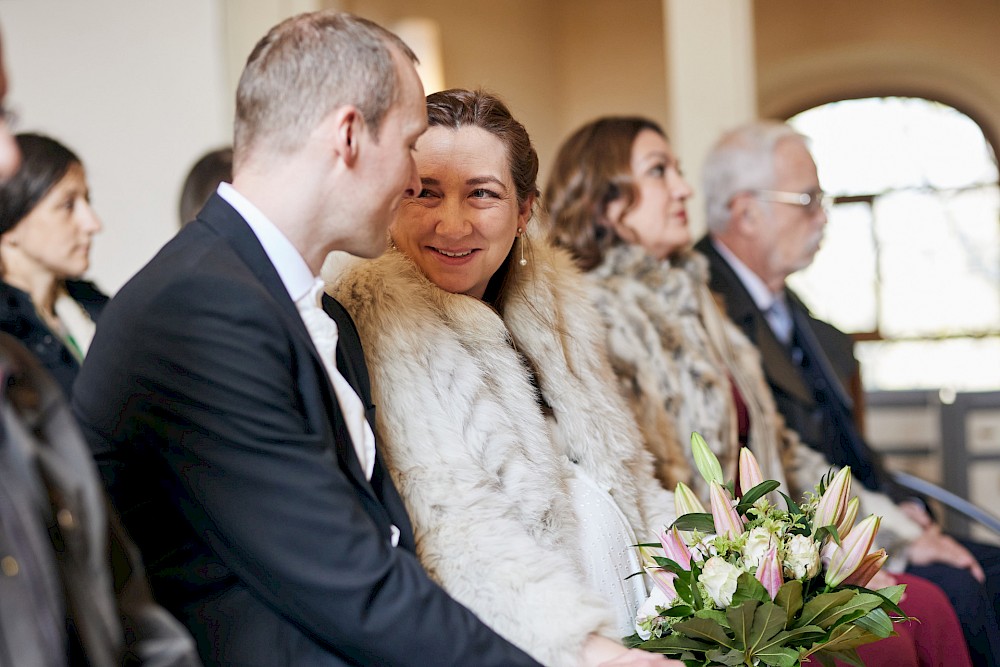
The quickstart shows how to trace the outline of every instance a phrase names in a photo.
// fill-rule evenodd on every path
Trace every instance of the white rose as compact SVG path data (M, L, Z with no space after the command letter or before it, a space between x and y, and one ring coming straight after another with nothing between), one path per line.
M737 587L737 580L740 574L740 570L727 562L722 557L714 556L707 561L698 580L703 586L717 608L724 609L731 605L733 596Z
M817 545L811 538L801 535L793 535L786 543L784 562L784 573L786 577L798 579L811 578L817 575L820 569L820 557Z
M657 607L668 608L671 606L671 601L659 587L654 586L648 598L639 608L636 614L635 628L640 637L645 641L649 639L652 635L650 621L658 616Z
M774 539L770 532L766 529L762 527L755 527L749 533L745 544L741 551L742 553L745 565L749 568L754 568L759 566L761 561L775 544Z

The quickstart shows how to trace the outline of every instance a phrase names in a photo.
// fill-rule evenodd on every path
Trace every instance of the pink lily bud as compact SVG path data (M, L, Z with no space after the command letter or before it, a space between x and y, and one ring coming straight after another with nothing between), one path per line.
M697 468L705 481L709 483L715 482L720 484L724 482L721 465L703 437L698 432L693 432L691 438L691 442L693 457Z
M705 513L706 511L703 505L691 489L682 482L678 482L674 491L675 510L678 517L690 513Z
M779 590L783 584L782 569L778 559L776 547L772 547L762 561L756 572L755 576L761 583L768 592L772 600L774 600Z
M659 568L649 568L645 571L652 579L654 583L664 594L671 601L677 597L677 594L673 583L677 576L672 572Z
M826 584L830 586L838 586L859 567L864 558L868 555L878 529L881 518L875 515L870 515L855 527L843 541L841 546L836 548L831 555L825 578Z
M837 473L823 494L817 506L813 524L814 535L819 528L827 526L840 524L846 514L851 488L851 476L849 467L844 467Z
M764 481L759 465L755 457L749 449L744 447L740 449L739 466L739 484L741 495L745 495L751 489Z
M878 551L868 554L861 562L855 571L844 580L842 584L850 584L860 586L866 586L874 576L881 568L889 556L884 549L879 549Z
M734 539L742 534L744 525L742 520L733 506L732 500L727 490L719 482L712 482L710 486L710 496L712 512L716 533L718 535Z
M682 539L677 528L673 528L668 531L662 531L660 535L660 540L663 547L665 556L679 564L682 568L690 569L691 553L689 548Z
M861 500L857 497L853 497L849 502L844 516L837 524L838 535L842 539L848 535L852 529L857 516Z

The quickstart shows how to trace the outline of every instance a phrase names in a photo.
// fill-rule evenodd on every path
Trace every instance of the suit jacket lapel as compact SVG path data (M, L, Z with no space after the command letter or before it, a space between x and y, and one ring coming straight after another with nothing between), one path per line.
M801 378L800 370L793 363L788 349L777 339L764 316L735 272L722 255L717 252L706 235L695 247L708 258L710 266L710 290L721 295L729 318L736 324L760 351L763 367L768 380L801 403L810 407L814 402L813 395Z
M338 326L337 365L340 371L359 395L365 408L366 418L374 434L376 431L375 413L376 408L372 401L369 375L361 343L355 324L346 309L337 301L325 293L322 299L323 309L334 319ZM376 444L376 453L370 485L395 524L400 531L400 546L413 551L415 547L412 529L404 504L386 469L379 449Z
M222 198L216 194L212 196L197 217L202 220L228 242L270 294L277 305L286 324L308 352L318 377L327 380L317 383L324 409L318 420L312 415L307 415L317 432L327 432L334 444L338 459L359 489L374 498L373 491L361 468L337 401L322 361L299 313L280 277L254 233L240 215Z

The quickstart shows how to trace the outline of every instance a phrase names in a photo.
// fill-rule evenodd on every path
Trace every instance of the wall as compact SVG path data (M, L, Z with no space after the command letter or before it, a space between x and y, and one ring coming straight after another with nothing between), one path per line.
M106 228L94 243L91 274L104 289L113 292L157 251L176 229L176 206L183 177L195 158L209 148L229 141L231 123L224 109L225 92L221 18L218 3L213 0L172 0L168 2L104 0L69 2L62 0L0 0L5 59L11 82L10 102L20 111L20 131L41 131L65 142L81 156L87 170L95 208Z
M661 0L632 0L624 3L611 0L510 0L488 7L459 0L411 0L405 4L390 0L346 0L340 3L344 8L388 26L402 18L423 17L436 21L441 27L445 83L448 87L485 88L502 96L531 135L541 160L541 184L560 142L581 123L606 113L641 113L665 123L667 102Z
M768 0L755 3L757 70L760 112L765 116L783 116L837 98L886 94L905 94L936 98L959 108L978 120L994 141L1000 136L1000 71L997 67L996 46L1000 41L1000 4L992 0L880 0L839 0L833 3L801 2L797 0Z

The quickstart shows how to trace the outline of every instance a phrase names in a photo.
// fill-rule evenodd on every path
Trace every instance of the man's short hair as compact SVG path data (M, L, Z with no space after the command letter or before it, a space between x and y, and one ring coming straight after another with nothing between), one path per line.
M373 22L347 13L325 10L291 17L272 28L257 44L248 59L237 88L234 145L234 161L237 167L248 153L259 145L279 153L297 150L321 120L338 107L352 105L358 108L369 130L377 138L382 119L396 100L399 84L395 62L392 55L393 48L415 62L417 57L397 36Z
M730 204L733 198L742 193L755 190L772 189L775 181L775 168L774 157L778 143L787 139L806 142L806 138L786 123L775 121L756 121L736 128L724 134L715 144L707 157L703 170L703 194L705 198L707 228L714 233L722 233L727 229L730 218Z

